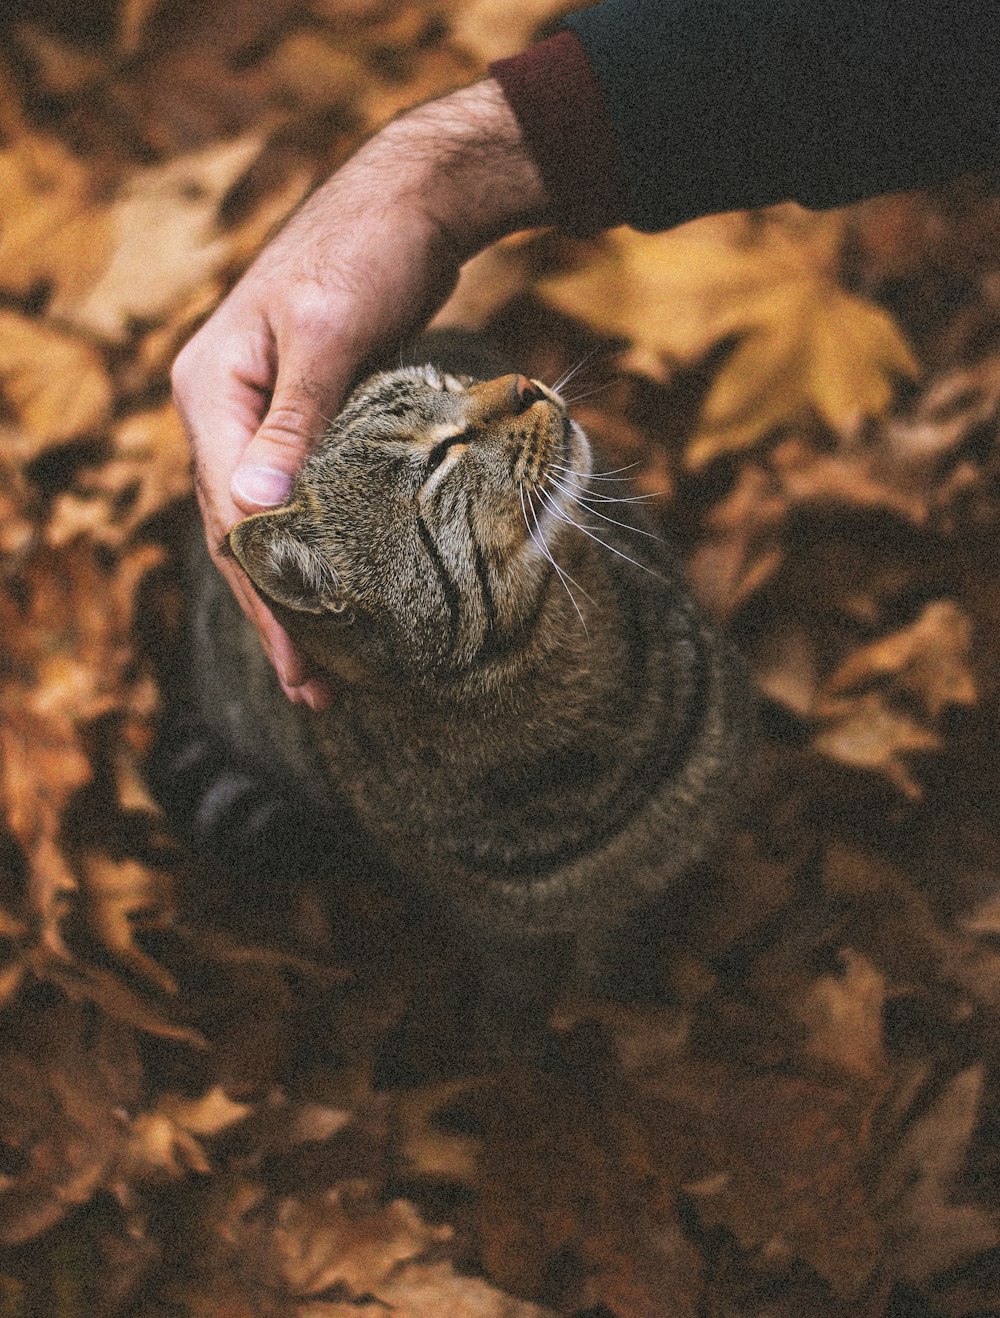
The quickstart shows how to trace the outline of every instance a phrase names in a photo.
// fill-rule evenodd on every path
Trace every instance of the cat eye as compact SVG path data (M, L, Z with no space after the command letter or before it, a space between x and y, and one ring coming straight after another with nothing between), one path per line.
M425 467L424 476L425 480L445 459L449 451L454 445L467 443L466 432L461 432L436 443L429 453Z

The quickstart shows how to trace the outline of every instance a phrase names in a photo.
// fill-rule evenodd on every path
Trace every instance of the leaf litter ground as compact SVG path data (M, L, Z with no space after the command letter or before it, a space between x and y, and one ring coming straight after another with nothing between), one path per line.
M442 322L478 326L533 374L552 380L581 360L575 413L649 494L701 597L748 655L762 699L761 765L724 856L680 890L641 951L653 992L627 1001L562 999L540 1058L488 1072L473 1065L453 1006L452 948L373 874L360 885L337 865L321 884L280 893L229 884L183 853L141 777L179 607L173 552L188 455L167 393L168 362L301 192L397 109L470 79L558 17L552 0L502 7L491 0L185 4L111 0L8 5L0 70L0 614L4 628L0 682L0 995L4 1016L0 1100L0 1312L11 1314L371 1315L612 1318L974 1315L1000 1310L996 1035L1000 1003L997 712L1000 600L996 585L1000 392L1000 203L972 181L817 216L790 207L699 222L658 238L618 232L581 244L546 234L510 240L470 265Z

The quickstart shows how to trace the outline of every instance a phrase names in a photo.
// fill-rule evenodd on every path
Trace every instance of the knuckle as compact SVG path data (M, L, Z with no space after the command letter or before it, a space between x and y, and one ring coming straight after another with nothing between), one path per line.
M290 293L288 310L292 328L297 332L320 332L330 330L334 322L333 300L327 291L316 285L295 287Z
M256 437L256 442L263 441L271 445L298 451L308 447L310 432L314 425L313 410L304 404L284 403L270 409Z

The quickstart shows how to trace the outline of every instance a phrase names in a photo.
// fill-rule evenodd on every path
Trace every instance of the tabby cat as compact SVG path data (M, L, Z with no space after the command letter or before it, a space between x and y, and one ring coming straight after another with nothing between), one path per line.
M575 946L579 965L589 974L608 935L709 855L725 827L747 767L752 707L739 660L699 614L670 554L639 520L617 474L594 472L591 445L555 390L517 373L497 374L479 350L432 336L415 355L435 362L380 371L356 388L302 469L286 506L246 518L232 529L227 547L334 694L329 710L314 713L286 702L252 631L206 558L197 573L192 646L194 697L203 739L183 747L167 773L175 789L200 773L202 786L189 792L189 824L203 842L243 858L253 849L254 818L309 831L320 862L341 836L333 809L344 805L394 864L436 895L437 905L515 968L518 951L554 937ZM212 746L223 768L205 787Z

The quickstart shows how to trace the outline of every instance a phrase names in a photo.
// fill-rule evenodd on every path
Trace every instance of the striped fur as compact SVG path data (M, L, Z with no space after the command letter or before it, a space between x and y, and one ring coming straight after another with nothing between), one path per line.
M342 802L394 863L440 895L465 926L514 945L554 935L575 940L583 954L709 855L730 817L748 764L752 707L739 661L698 612L672 558L624 502L607 502L607 491L630 492L591 470L591 446L551 389L513 374L485 377L442 351L435 364L384 371L357 388L296 480L287 507L245 519L233 529L229 549L335 693L329 710L317 715L284 702L251 630L205 560L195 569L192 680L199 733L179 736L172 770L187 799L188 834L215 852L259 850L278 819L309 833L314 859Z

